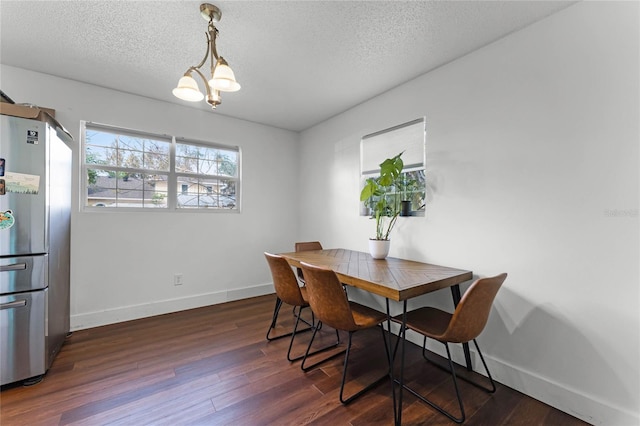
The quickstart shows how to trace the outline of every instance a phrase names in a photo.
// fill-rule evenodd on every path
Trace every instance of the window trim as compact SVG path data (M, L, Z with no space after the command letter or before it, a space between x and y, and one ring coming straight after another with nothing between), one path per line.
M229 145L217 142L210 142L178 136L148 132L83 120L80 122L79 177L79 211L84 212L103 212L116 213L120 212L205 213L240 213L242 209L242 149L236 145ZM145 138L163 141L170 143L169 156L169 171L157 171L167 175L167 188L176 188L175 192L167 190L167 208L129 207L108 207L87 205L88 182L87 175L88 166L86 162L86 135L87 129L101 131L138 138ZM178 207L177 203L178 189L178 178L181 176L198 179L206 176L211 179L228 178L235 181L236 203L235 208ZM179 173L175 171L176 159L176 148L178 144L185 144L229 151L237 152L237 169L235 177L207 175L195 173ZM134 171L147 175L151 169L142 169L114 166L107 166L111 170Z

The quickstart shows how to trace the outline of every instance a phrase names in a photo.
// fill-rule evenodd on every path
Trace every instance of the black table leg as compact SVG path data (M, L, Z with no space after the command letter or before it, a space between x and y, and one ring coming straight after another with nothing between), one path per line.
M402 322L398 337L401 341L400 368L399 387L398 406L396 414L395 423L396 426L401 426L402 416L403 393L404 385L404 372L405 356L406 330L407 308L407 303L406 299L403 303L403 307ZM395 383L392 385L395 386Z
M391 316L389 300L390 299L386 298L387 320L388 334L388 351L389 373L391 385L394 415L394 422L397 418L397 406L395 388L394 373L394 369L395 351L392 351L392 336L393 334L391 328Z
M467 370L472 372L472 366L470 352L468 343L463 343L463 348L466 364ZM454 304L455 308L460 301L461 297L460 287L457 284L451 287L450 287Z

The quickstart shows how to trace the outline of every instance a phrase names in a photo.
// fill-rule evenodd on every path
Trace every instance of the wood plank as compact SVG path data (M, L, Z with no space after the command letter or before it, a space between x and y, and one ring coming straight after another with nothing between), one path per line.
M0 394L0 425L85 425L110 424L127 426L142 424L166 425L185 424L271 424L286 425L315 424L390 425L393 419L390 383L383 383L346 407L338 399L343 357L338 357L307 373L300 371L299 362L290 363L286 358L289 338L266 342L265 337L275 302L275 294L75 332L66 342L42 383L25 388L17 384L4 386ZM586 425L582 421L504 386L492 396L462 382L461 389L467 410L467 425L549 424ZM451 408L456 408L450 378L446 373L423 360L420 348L408 342L406 361L408 383ZM386 361L379 330L373 329L355 333L347 391L355 389L384 369ZM403 424L454 424L406 392L404 396ZM281 322L283 331L292 325L291 309L283 309ZM322 332L324 343L336 338L329 327ZM334 251L335 259L344 260L348 252ZM311 335L306 334L299 343L303 348Z

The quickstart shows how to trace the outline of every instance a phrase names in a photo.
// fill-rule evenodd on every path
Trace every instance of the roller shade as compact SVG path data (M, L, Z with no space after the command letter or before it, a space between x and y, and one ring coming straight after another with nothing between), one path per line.
M421 168L424 168L424 161L425 153L424 149L425 121L423 117L400 125L364 136L361 141L361 170L362 174L374 174L379 172L379 164L387 158L393 157L404 150L402 157L405 170Z

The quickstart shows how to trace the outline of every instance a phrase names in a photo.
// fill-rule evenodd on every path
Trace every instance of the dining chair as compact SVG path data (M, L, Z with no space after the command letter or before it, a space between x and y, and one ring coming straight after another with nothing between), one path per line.
M276 308L266 337L269 342L283 337L291 336L290 342L287 354L287 359L292 362L306 357L308 351L303 355L291 358L291 352L296 334L314 329L314 335L322 326L316 323L312 312L312 321L310 324L301 318L303 309L310 306L308 299L306 288L300 287L291 267L285 259L281 256L265 252L264 254L270 268L277 297ZM296 319L292 332L272 337L270 335L271 331L276 327L276 323L279 311L284 302L294 307L294 315ZM335 347L340 343L340 337L338 332L336 331L337 342L321 349L313 353L317 353ZM310 326L298 331L298 326L301 321L305 322ZM299 308L296 314L295 308Z
M298 252L316 250L322 250L323 248L319 241L310 241L306 242L295 242L295 251ZM301 268L297 268L298 279L304 284L304 277Z
M306 283L308 298L311 308L319 322L339 330L348 332L348 342L345 354L339 399L344 404L348 404L375 386L381 381L389 378L389 370L382 376L349 397L344 399L344 389L353 334L357 331L379 326L382 333L387 359L389 359L389 350L386 339L385 331L381 324L387 319L387 314L349 300L338 277L333 270L318 267L302 262L301 264ZM317 330L314 331L306 353L311 349ZM304 357L301 366L304 372L312 368L304 366L308 356ZM341 352L328 357L325 361L343 353Z
M479 383L463 377L460 378L490 393L496 392L496 387L483 356L476 339L486 325L493 302L498 291L508 275L504 273L493 277L477 279L466 291L452 314L433 307L423 307L406 313L406 329L412 330L424 336L422 352L424 358L428 361L450 373L452 377L460 411L460 417L456 417L452 414L405 385L403 387L424 402L457 423L462 423L466 419L461 395L458 387L457 378L448 343L465 343L473 341L488 377L491 387L489 388ZM448 368L431 361L426 355L426 341L427 337L443 343L446 349L448 360ZM402 315L398 315L392 319L402 324Z
M275 327L279 313L282 303L282 301L279 296L276 296L276 299L272 321L268 330L266 338L269 341L278 339L284 337L290 336L291 333L284 334L270 338L270 334L273 328ZM295 252L313 250L321 250L322 246L320 242L316 241L309 242L295 242ZM297 268L298 279L304 286L304 280L301 269ZM296 305L294 305L293 312L294 316L298 315L295 313Z

